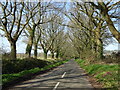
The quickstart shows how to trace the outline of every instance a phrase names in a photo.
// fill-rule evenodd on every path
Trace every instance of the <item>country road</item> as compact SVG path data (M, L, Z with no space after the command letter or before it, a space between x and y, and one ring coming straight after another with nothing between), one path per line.
M71 60L66 63L58 67L47 73L41 75L37 75L34 79L28 80L18 84L8 89L11 90L35 90L33 89L38 90L90 90L90 89L92 90L93 88L89 81L88 81L86 77L87 77L84 72L74 60Z

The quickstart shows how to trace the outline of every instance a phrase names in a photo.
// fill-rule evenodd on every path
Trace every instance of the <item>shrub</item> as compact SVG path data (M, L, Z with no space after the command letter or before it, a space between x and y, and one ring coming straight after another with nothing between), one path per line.
M45 66L46 65L50 64L50 62L38 59L30 58L31 59L25 58L27 59L23 59L11 60L3 60L2 63L2 73L5 74L15 73L25 70L27 70L37 67L41 68Z
M28 76L30 73L31 77L33 73L34 74L38 72L46 70L60 65L68 61L69 60L63 60L61 61L60 59L59 61L52 64L49 63L49 65L47 65L42 68L36 67L38 68L33 68L29 70L25 70L18 73L6 74L2 74L2 85L8 85L6 84L13 82L11 81L16 81L18 79L23 77L24 76Z

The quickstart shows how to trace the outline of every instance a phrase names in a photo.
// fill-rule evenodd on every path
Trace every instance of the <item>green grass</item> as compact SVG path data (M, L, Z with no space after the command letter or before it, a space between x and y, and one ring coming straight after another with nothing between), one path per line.
M105 87L103 88L118 88L119 87L118 82L119 79L120 81L120 77L118 75L119 65L115 64L114 65L104 64L86 64L87 61L78 59L76 59L76 61L80 66L80 67L85 69L87 73L93 76L99 81L97 82L103 83L101 84Z
M28 70L25 70L18 73L8 74L3 74L2 77L2 85L8 84L7 83L19 78L20 77L24 76L25 75L35 73L49 69L53 67L59 66L60 65L68 61L69 60L63 60L65 61L60 61L50 65L48 65L42 68L37 68L39 67Z
M33 58L26 58L24 59L10 60L2 60L2 73L5 74L9 74L16 73L20 72L24 70L28 70L39 67L39 68L43 68L43 67L52 63L54 63L54 61L47 61Z

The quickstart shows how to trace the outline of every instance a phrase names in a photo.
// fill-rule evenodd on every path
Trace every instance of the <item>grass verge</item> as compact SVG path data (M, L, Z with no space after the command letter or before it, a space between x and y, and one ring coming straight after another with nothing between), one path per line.
M85 60L76 59L76 61L80 66L81 68L85 69L86 72L90 75L97 79L98 82L102 84L103 88L114 88L114 90L118 89L119 87L119 82L118 81L120 80L120 76L118 75L119 65L115 64L114 65L106 64L96 64L98 63L94 64L91 64L89 63Z
M50 65L48 65L42 68L37 68L39 67L28 70L25 70L18 73L8 74L3 74L2 77L2 83L3 87L8 86L6 85L14 81L16 82L17 81L18 83L17 79L18 81L20 77L21 78L25 76L27 77L30 76L34 75L36 73L44 71L49 69L52 68L56 67L68 61L69 60L63 60L65 61L60 61Z

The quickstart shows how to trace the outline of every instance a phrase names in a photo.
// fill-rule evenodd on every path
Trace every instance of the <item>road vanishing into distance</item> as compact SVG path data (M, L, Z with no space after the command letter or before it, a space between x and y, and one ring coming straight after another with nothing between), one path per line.
M93 90L93 88L89 81L88 82L87 75L85 73L74 60L71 60L69 61L64 64L59 66L51 71L44 74L37 75L34 79L28 80L20 83L8 89L11 90Z

